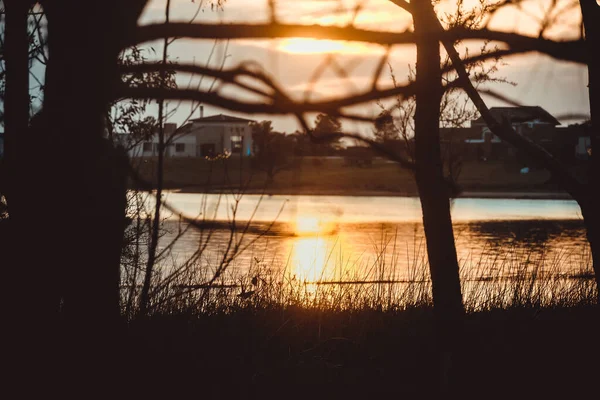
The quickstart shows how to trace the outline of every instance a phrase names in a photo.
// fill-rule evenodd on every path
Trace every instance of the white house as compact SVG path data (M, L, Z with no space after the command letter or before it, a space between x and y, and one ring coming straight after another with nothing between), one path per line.
M165 157L210 157L226 153L232 156L252 156L252 135L250 125L251 120L222 114L207 117L203 117L201 108L201 117L193 120L179 128L173 123L166 123L164 129L165 137L170 139L165 151ZM152 157L158 155L158 134L154 134L149 140L133 143L129 135L120 135L119 139L128 149L129 157Z
M248 156L252 155L252 134L250 124L253 120L221 114L205 117L203 117L201 108L201 117L190 121L187 135L191 135L195 137L196 149L196 156L200 157L213 156L217 154L228 153L234 156Z
M196 157L196 143L195 136L184 134L188 131L183 127L177 132L177 124L173 123L166 123L164 126L164 132L165 140L168 142L165 151L165 157ZM137 141L128 134L117 134L120 143L124 145L127 150L130 157L154 157L158 155L159 138L157 133L147 140L141 141Z

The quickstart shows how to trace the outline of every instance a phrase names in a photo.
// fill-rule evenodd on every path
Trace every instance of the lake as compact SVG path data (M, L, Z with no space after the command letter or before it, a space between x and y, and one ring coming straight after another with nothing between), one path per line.
M164 214L166 231L158 248L164 250L163 267L170 271L195 254L197 264L210 276L226 262L228 268L220 275L230 281L243 274L270 273L307 283L398 281L427 279L427 261L419 200L415 197L354 196L246 195L238 197L231 195L177 193L165 193L165 199L171 207L187 217L196 219L202 229L192 228L186 230L187 223L178 221L178 216L166 210ZM551 273L574 278L588 273L591 263L579 208L573 200L538 200L459 198L452 202L452 214L457 252L464 279L478 280L521 273ZM176 236L180 236L172 246L168 246Z

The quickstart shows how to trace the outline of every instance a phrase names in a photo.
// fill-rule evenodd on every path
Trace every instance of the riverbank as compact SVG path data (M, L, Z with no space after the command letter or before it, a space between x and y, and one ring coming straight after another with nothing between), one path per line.
M315 158L296 160L294 165L280 170L269 180L265 172L252 168L249 160L232 159L210 162L202 159L190 158L172 159L165 160L164 173L164 190L189 193L207 193L240 192L249 194L286 195L395 196L418 196L417 188L411 172L385 160L375 160L372 165L363 168L347 166L342 158ZM561 199L572 198L552 182L547 171L539 169L532 169L526 174L521 173L519 167L501 162L470 162L463 165L457 180L460 190L458 197L467 198ZM148 159L139 161L136 167L144 180L156 184L156 160Z

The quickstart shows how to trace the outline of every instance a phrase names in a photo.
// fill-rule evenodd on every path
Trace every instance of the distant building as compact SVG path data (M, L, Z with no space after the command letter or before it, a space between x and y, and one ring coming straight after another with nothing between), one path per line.
M215 116L202 117L192 120L186 135L195 136L196 154L197 157L211 156L227 152L234 156L251 156L253 146L251 129L249 125L253 120L220 114Z
M497 121L501 121L505 120L511 123L516 132L522 135L529 135L535 130L540 129L544 130L550 128L560 125L560 122L544 109L539 106L519 106L517 107L494 107L490 108L490 113ZM490 131L482 117L471 122L471 126L477 128L481 128L484 135L487 134L491 135Z
M201 117L194 119L179 128L173 123L166 123L164 127L165 138L170 138L165 151L165 157L213 157L220 154L228 154L232 156L251 156L253 146L251 129L249 125L252 120L222 114L204 117L201 109ZM154 134L151 138L134 143L129 135L124 134L119 137L121 143L127 143L128 152L131 157L152 157L158 155L158 134Z
M195 139L187 137L181 132L177 133L177 124L173 123L165 123L164 128L164 136L167 143L165 149L165 157L191 157L195 155ZM144 140L136 139L128 134L117 134L117 140L127 149L129 157L154 157L158 155L159 139L157 132L153 136Z
M589 148L589 132L584 129L576 129L571 126L567 127L559 127L560 123L557 119L541 107L537 106L521 106L517 107L490 107L490 112L497 121L506 121L510 123L515 131L542 146L559 158L566 162L574 162L576 158L585 158ZM482 160L493 159L515 159L518 155L519 150L504 142L492 133L482 117L471 121L471 126L466 128L440 128L440 135L443 143L447 146L456 146L468 158L473 158Z
M587 160L591 155L591 121L589 120L583 123L571 125L567 127L576 141L575 153L575 157L580 160Z

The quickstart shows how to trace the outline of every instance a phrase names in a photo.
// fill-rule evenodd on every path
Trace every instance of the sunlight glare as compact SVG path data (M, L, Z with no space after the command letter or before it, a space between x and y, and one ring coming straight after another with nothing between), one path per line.
M354 54L359 53L363 53L368 50L365 44L331 40L323 39L290 38L282 40L279 46L279 50L289 53L298 54L340 53L350 53Z
M301 282L315 282L327 277L323 276L325 273L328 253L327 248L327 242L324 238L312 237L310 238L300 238L295 241L293 247L292 261L293 265L292 271L292 275Z
M323 224L318 218L310 216L304 216L297 218L295 225L295 233L298 235L317 234L323 232Z

